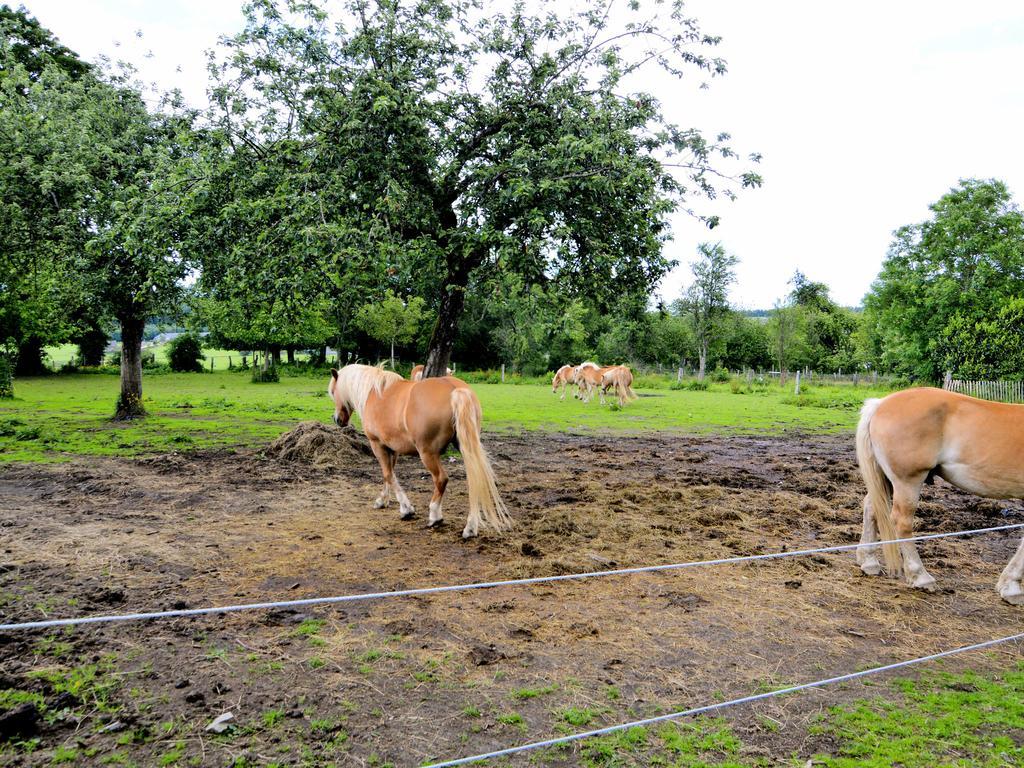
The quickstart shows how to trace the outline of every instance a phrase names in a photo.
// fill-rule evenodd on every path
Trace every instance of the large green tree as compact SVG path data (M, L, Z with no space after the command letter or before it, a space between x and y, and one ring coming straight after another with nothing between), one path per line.
M698 380L703 382L709 353L713 344L722 340L722 328L728 313L728 288L735 280L735 269L739 258L727 252L721 244L702 243L697 246L698 258L690 264L694 279L682 298L680 306L682 311L691 321L697 343L698 365Z
M697 201L761 183L757 173L737 167L727 134L712 138L665 121L658 99L643 91L640 76L646 67L659 68L680 79L724 73L724 63L712 55L717 38L704 34L678 3L636 3L613 14L606 3L589 3L576 10L550 5L535 13L522 4L496 7L476 0L348 1L333 20L315 3L259 1L247 5L245 30L227 41L215 70L216 125L225 137L225 151L265 155L287 140L296 142L291 176L303 182L286 195L309 250L281 249L270 259L342 286L366 284L364 292L424 295L438 315L427 352L427 375L444 373L470 288L493 270L520 275L524 293L537 285L611 305L620 295L646 295L671 264L662 251L669 213L682 205L713 225L718 219L697 207ZM348 262L366 257L385 269L368 271Z
M72 294L66 273L67 255L82 249L89 235L78 213L88 187L75 168L51 162L61 140L60 129L69 116L54 111L54 100L42 100L42 95L67 83L91 79L91 69L26 12L0 4L0 343L10 347L21 376L43 372L43 345L66 341L84 317L95 325L95 317Z
M1024 217L1001 180L963 180L930 207L932 218L897 230L881 272L865 300L865 314L873 349L882 367L899 373L932 381L940 380L947 362L959 358L950 348L964 337L963 328L995 320L1005 303L1024 294Z

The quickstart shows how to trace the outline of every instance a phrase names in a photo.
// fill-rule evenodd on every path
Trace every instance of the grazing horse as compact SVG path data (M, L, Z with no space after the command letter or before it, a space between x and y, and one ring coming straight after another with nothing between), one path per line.
M602 368L595 363L586 361L575 368L573 379L579 390L579 398L587 404L593 396L594 391L598 391L600 404L605 404L604 392L601 388L603 373L606 369Z
M421 364L418 364L413 367L411 371L409 380L414 381L418 381L422 380L425 366ZM451 376L453 372L451 368L446 368L446 376Z
M359 415L366 436L382 470L384 486L374 504L376 509L388 505L392 488L399 503L401 519L414 517L414 509L394 473L397 456L417 453L434 480L434 490L429 507L429 528L443 521L441 502L449 479L439 456L453 440L457 440L465 464L469 501L469 514L462 538L478 535L481 519L499 532L511 526L511 517L497 490L494 472L480 440L481 407L475 393L462 381L453 377L436 377L414 382L403 379L399 374L371 366L352 364L338 370L333 369L328 391L335 404L334 422L345 427L354 411Z
M567 386L571 390L574 383L574 368L570 365L562 365L554 375L552 382L552 392L556 393L561 385L561 395L560 400L564 400Z
M602 380L602 394L610 388L614 388L620 408L624 406L626 402L634 400L638 397L632 389L633 375L629 367L624 365L619 365L603 369Z
M923 484L936 475L965 491L989 498L1024 498L1024 406L990 402L934 388L916 388L898 392L881 399L868 399L862 409L856 437L858 463L868 491L864 501L864 526L857 560L865 574L876 575L881 569L877 556L878 533L886 540L912 537L913 519ZM936 580L925 570L913 542L882 546L888 572L895 576L902 572L910 586L933 590ZM1024 540L999 576L996 589L1006 602L1016 605L1024 604L1021 578L1024 573Z

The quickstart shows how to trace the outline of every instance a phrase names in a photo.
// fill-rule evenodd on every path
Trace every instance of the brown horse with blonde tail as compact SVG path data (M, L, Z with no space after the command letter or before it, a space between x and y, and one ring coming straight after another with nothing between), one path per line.
M628 402L639 398L632 389L633 375L631 369L623 364L602 369L602 395L610 388L614 389L620 408Z
M401 519L413 518L415 511L394 473L397 456L417 453L434 480L434 490L429 507L428 528L443 522L441 504L448 481L440 456L449 444L457 440L465 464L469 501L469 512L463 538L477 536L482 521L499 533L512 525L511 517L497 490L494 472L480 440L482 413L479 400L465 382L453 377L436 377L414 382L402 378L399 374L371 366L354 364L338 370L333 369L328 391L335 404L334 421L340 426L346 426L353 412L358 414L365 434L382 470L384 485L374 504L375 508L383 508L389 503L392 490L399 501Z
M562 365L554 375L552 382L552 392L557 393L559 387L561 387L561 394L560 401L565 399L566 388L571 389L574 384L574 370L572 365Z
M425 369L425 366L421 364L416 364L411 370L409 380L414 381L419 381L423 379L423 373ZM453 372L451 368L446 368L446 376L451 376Z
M894 393L880 400L866 400L856 434L857 459L868 491L864 501L864 526L857 560L865 574L876 575L882 570L877 556L879 532L884 540L912 537L914 517L923 484L935 475L968 492L988 498L1024 498L1024 406L986 401L934 388L917 388ZM925 570L913 541L882 546L888 572L895 577L902 572L909 585L932 591L936 580ZM1024 540L999 576L996 588L1003 600L1014 605L1023 605Z

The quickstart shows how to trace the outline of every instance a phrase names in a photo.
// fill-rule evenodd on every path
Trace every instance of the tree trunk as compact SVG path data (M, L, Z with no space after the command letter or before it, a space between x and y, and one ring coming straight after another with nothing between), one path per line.
M128 316L120 319L122 348L120 376L121 390L114 417L115 420L129 420L146 416L142 401L142 342L145 323L144 318L139 316Z
M708 345L706 340L701 342L699 352L699 367L697 380L703 382L705 377L707 355L708 353Z
M395 369L394 340L392 338L390 346L390 356L391 370L394 371Z
M290 366L295 363L295 348L290 346L286 348L287 362Z
M423 377L445 376L449 365L460 318L464 307L465 293L465 284L460 285L449 285L442 298L438 316L428 348Z
M270 349L272 354L273 364L278 367L281 363L281 349L280 345L271 345Z

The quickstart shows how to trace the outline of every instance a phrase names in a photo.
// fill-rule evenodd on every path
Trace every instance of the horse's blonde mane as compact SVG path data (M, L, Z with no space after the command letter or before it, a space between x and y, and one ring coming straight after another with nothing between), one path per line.
M587 367L595 369L601 368L595 362L587 361L580 364L578 368L582 369Z
M400 375L392 371L387 371L380 367L358 364L350 364L340 370L334 388L340 398L359 414L361 418L369 394L374 390L379 395L392 384L403 379Z

